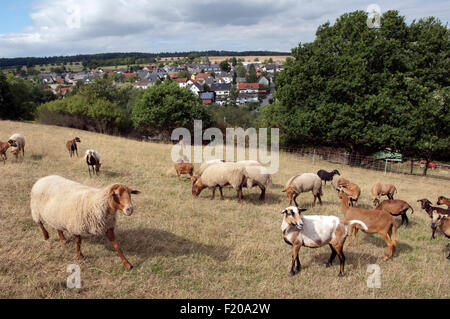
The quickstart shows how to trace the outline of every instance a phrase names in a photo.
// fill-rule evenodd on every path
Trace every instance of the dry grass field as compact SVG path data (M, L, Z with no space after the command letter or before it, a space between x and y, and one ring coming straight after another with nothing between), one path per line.
M448 241L440 231L432 242L429 218L416 201L427 196L435 204L438 195L450 195L450 181L377 172L320 162L312 163L284 153L280 154L280 171L273 176L273 184L264 203L258 202L259 190L244 190L244 203L237 204L235 191L225 190L226 201L210 200L210 191L206 190L197 198L192 197L189 180L178 181L170 159L171 146L141 142L65 128L0 120L0 140L5 142L12 133L21 132L27 140L25 159L16 163L11 154L5 166L0 162L0 298L303 298L450 298ZM344 278L338 278L338 257L331 268L324 268L331 251L328 246L315 249L303 248L299 251L303 270L293 278L288 276L291 263L291 247L284 243L280 229L282 217L281 212L288 204L285 194L281 192L285 183L293 174L316 171L321 168L330 170L337 168L342 175L358 183L363 191L358 206L367 207L371 206L370 187L375 181L384 180L394 183L399 188L396 198L408 201L415 209L408 228L399 228L398 257L384 263L382 259L386 248L384 241L377 235L359 234L359 246L352 244L344 250L347 259ZM48 227L50 239L45 242L39 228L31 219L29 204L30 189L39 178L54 174L97 187L120 181L143 192L133 197L136 212L128 217L118 211L116 237L127 258L136 267L131 271L125 271L120 259L106 237L84 238L82 248L86 259L77 261L74 238L68 235L68 244L60 244L56 231ZM335 190L328 184L324 188L323 205L311 209L312 194L299 195L299 204L310 208L305 214L335 215L342 217ZM102 169L99 178L90 178L81 154L88 148L95 148L102 156ZM78 264L81 268L82 289L66 289L68 264ZM381 266L381 289L367 288L368 267L371 263ZM70 158L64 142L76 136L80 137L79 158Z

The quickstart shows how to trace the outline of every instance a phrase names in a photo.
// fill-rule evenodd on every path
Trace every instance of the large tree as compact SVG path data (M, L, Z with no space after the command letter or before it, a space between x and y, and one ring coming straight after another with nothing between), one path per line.
M369 154L387 147L410 153L416 153L430 143L422 140L426 131L419 129L426 118L430 120L448 121L447 103L445 98L448 87L449 53L447 27L434 19L418 22L421 26L419 34L415 22L409 27L397 11L388 11L382 15L380 28L368 28L367 15L363 10L342 15L333 26L328 22L318 28L314 42L300 45L292 50L293 59L287 61L284 70L276 76L277 103L263 108L262 124L280 127L288 144L332 145L346 148L353 154ZM448 136L449 125L445 124L440 133L430 127L429 133L439 142L434 143L434 152L450 147ZM432 53L421 52L431 49Z

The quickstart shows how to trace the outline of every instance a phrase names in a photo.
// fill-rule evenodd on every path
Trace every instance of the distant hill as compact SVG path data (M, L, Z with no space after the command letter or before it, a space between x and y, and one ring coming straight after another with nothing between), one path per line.
M262 51L243 51L239 52L235 51L224 51L211 50L207 51L172 52L152 53L141 53L137 52L121 53L110 53L92 54L65 56L39 57L0 58L0 68L9 68L19 66L29 66L51 64L57 64L75 62L81 62L85 64L113 65L147 63L151 63L158 57L162 58L171 57L187 57L191 55L198 56L276 56L289 55L292 53L286 52Z

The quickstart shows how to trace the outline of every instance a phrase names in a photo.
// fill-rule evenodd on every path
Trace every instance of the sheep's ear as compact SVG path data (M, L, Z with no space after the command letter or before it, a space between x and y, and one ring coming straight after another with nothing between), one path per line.
M131 190L130 193L133 194L137 194L135 195L142 193L138 190Z
M282 211L281 214L286 214L288 212L286 208L285 210Z

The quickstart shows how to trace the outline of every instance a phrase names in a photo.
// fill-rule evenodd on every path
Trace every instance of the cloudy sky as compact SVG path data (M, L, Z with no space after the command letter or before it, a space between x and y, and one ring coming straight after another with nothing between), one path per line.
M317 27L327 21L334 22L337 17L343 13L356 10L367 10L368 6L374 3L378 4L382 12L392 9L399 10L401 15L406 16L408 22L425 16L435 16L448 23L450 15L450 0L431 0L427 1L409 0L374 0L370 1L346 0L193 0L0 0L0 57L48 56L112 52L166 52L200 50L267 50L288 52L300 42L312 42Z

